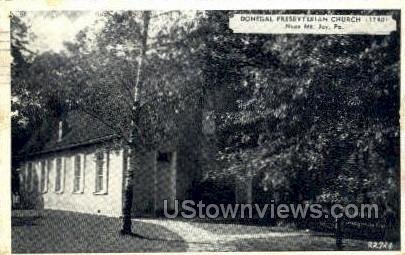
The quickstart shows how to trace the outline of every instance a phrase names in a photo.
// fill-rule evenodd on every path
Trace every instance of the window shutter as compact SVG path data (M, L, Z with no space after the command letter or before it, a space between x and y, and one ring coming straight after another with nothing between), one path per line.
M60 157L56 159L55 184L55 192L60 193L62 193L64 189L64 174L66 165L65 163L66 159Z
M55 170L55 174L54 191L57 192L60 188L60 173L61 163L60 158L58 158L56 159Z
M102 151L100 151L96 153L96 159L95 180L95 193L98 194L106 194L108 190L108 159L108 152Z
M22 187L20 188L25 189L25 182L24 173L25 175L24 171L23 171L19 173L19 179L20 183L19 187ZM24 168L21 170L25 170L25 166Z
M77 155L73 157L73 187L72 191L75 193L77 193L78 192L80 187L79 188L80 178L80 157L81 156Z
M80 171L81 169L80 177L81 175L80 182L80 190L79 190L82 194L84 191L84 186L85 172L86 160L86 156L84 153L80 155L81 159L81 164Z
M50 182L49 178L49 174L52 169L53 162L52 159L48 159L46 165L46 177L45 188L45 192L48 192L49 186L49 182Z
M41 161L37 161L35 165L34 178L33 178L36 183L33 183L37 185L36 188L37 192L40 193L41 193L41 166L42 168L41 163Z
M103 181L103 192L106 193L108 192L108 188L109 170L109 150L105 151L104 156L105 162L104 166Z
M24 171L25 170L24 176L25 174L25 180L24 185L25 191L28 191L29 189L29 178L28 180L29 174L29 163L26 163L25 167Z
M95 178L95 192L97 193L101 192L102 188L102 177L103 161L103 155L101 151L100 151L96 153L96 161Z
M28 179L29 191L32 192L33 190L33 164L35 163L30 162L28 166Z
M38 162L33 162L31 170L31 189L29 190L34 191L35 189L35 182L34 182L36 177L37 163Z
M48 190L48 185L49 173L48 168L49 168L48 166L50 162L48 161L50 160L47 160L43 163L45 163L45 170L44 183L44 187L43 191L45 194Z
M63 168L62 166L61 177L61 192L64 192L65 185L65 181L66 169L68 165L68 162L67 162L69 158L68 157L64 157L66 158L63 158L62 162Z
M34 171L36 178L33 179L36 180L36 186L37 184L36 188L38 193L42 193L41 181L42 175L42 162L41 160L37 162L36 165L35 171Z
M73 167L74 165L73 174L73 192L76 193L82 193L84 189L84 174L83 176L84 170L84 154L80 154L73 157Z
M41 161L40 162L40 175L38 179L39 179L39 192L43 193L45 192L46 172L46 162L47 161L43 160Z

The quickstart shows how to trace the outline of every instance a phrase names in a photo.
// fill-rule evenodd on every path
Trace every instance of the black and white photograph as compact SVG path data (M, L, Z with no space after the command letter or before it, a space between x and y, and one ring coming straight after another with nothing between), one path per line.
M400 38L401 10L354 10L323 9L291 10L272 9L254 10L146 10L17 10L10 12L11 98L11 253L129 253L152 252L365 251L400 250Z

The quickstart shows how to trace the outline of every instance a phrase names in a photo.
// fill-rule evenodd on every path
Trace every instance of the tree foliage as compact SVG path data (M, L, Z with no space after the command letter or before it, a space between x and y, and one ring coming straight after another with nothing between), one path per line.
M299 201L308 200L347 202L374 201L388 199L391 205L398 205L399 167L399 29L388 36L356 35L253 35L249 34L235 35L230 32L227 25L229 13L218 12L210 14L210 22L221 24L214 28L213 36L209 38L208 70L206 74L209 80L217 79L215 91L225 90L230 97L224 111L215 117L221 134L219 138L221 148L218 152L218 159L225 167L213 170L212 176L218 178L232 175L244 179L249 172L258 178L258 183L270 199L277 192L288 193L287 198ZM394 18L398 20L398 15L394 13Z

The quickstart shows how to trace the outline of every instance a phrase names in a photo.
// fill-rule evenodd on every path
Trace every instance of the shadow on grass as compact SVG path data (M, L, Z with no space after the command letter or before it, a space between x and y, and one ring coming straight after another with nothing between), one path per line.
M121 219L103 216L83 214L70 212L54 211L46 210L41 212L40 217L32 217L26 216L16 217L12 217L12 253L59 253L63 252L76 253L97 253L124 252L128 253L139 252L183 252L187 250L188 246L186 242L178 235L160 226L144 223L139 223L133 224L132 232L137 233L131 236L121 235L119 232L122 223Z
M12 220L12 227L23 226L34 226L38 225L36 221L41 217L26 217L22 218L18 217L13 217Z
M153 241L158 241L179 242L183 243L186 242L182 239L171 239L157 238L153 238L146 236L140 235L135 233L123 234L121 232L121 235L126 236L134 237L136 238L148 240ZM191 242L189 241L186 243L191 244L210 244L212 243L206 242Z

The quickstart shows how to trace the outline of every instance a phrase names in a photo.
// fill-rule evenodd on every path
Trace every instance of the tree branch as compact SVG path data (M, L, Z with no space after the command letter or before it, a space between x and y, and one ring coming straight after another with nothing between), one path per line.
M132 104L129 102L134 102L135 100L135 98L133 96L132 91L131 91L129 86L127 86L127 84L124 80L119 78L118 80L119 80L118 82L121 86L122 87L128 92L128 96L129 95L131 100L130 101L126 100L126 101L131 109Z

